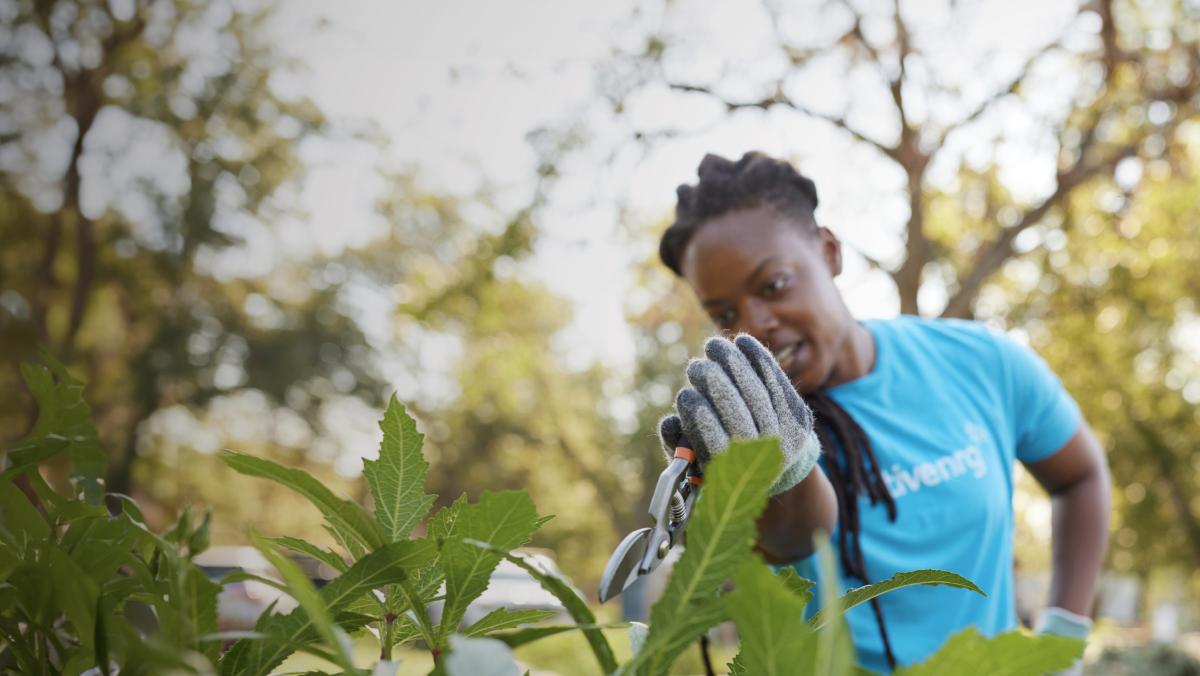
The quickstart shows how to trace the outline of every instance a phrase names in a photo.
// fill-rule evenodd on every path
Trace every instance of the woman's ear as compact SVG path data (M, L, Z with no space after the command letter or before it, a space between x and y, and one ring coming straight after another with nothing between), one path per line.
M822 226L818 230L817 234L819 247L823 259L833 277L839 276L842 271L842 258L841 245L840 241L834 233L827 228Z

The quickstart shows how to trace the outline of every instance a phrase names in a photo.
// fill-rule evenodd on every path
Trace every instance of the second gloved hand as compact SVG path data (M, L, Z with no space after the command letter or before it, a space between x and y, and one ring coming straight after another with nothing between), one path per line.
M720 337L709 338L704 347L706 358L693 360L687 367L687 377L691 386L680 391L675 402L676 414L667 416L660 423L659 434L669 458L685 434L702 463L725 450L731 438L754 438L772 436L780 439L784 457L784 468L770 490L770 496L782 493L799 483L810 473L820 453L820 446L813 428L813 415L770 352L757 340L746 334L739 334L733 341Z

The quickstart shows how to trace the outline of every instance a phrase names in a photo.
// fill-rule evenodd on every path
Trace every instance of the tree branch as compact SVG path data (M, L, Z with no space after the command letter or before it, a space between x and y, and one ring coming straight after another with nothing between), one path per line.
M1057 40L1044 46L1028 58L1008 85L998 90L982 102L973 111L957 122L943 130L938 136L936 143L938 147L943 145L950 134L959 129L971 124L989 110L995 103L1004 98L1015 93L1020 87L1036 62L1043 56L1059 46L1059 41Z
M1137 143L1132 143L1122 147L1109 158L1089 163L1082 152L1075 164L1068 170L1059 174L1055 191L1038 205L1026 211L1018 222L1001 230L999 234L976 253L970 273L961 283L941 314L945 317L969 317L971 305L985 281L1001 267L1013 254L1012 243L1019 234L1042 220L1048 212L1062 202L1071 191L1088 179L1105 172L1111 172L1119 161L1136 153Z
M900 162L900 152L898 148L889 146L868 136L853 127L842 117L819 113L793 100L782 93L781 86L777 86L775 94L756 101L733 101L720 96L709 87L684 83L668 83L669 88L679 91L705 94L719 101L729 112L745 109L756 109L767 110L774 106L784 106L807 116L824 121L837 127L852 136L859 141L871 146L894 161Z

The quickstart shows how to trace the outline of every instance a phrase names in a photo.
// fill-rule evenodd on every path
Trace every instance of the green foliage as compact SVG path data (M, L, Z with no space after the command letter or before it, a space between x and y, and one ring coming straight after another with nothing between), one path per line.
M884 592L914 584L946 584L979 591L970 581L940 571L916 571L836 597L828 574L821 592L826 614L805 622L803 610L812 597L812 583L788 571L776 576L752 551L756 521L781 462L777 439L738 441L708 466L703 490L687 534L690 540L653 612L643 643L629 662L619 666L595 616L571 585L517 551L549 517L539 516L528 494L518 491L484 492L475 503L464 496L430 516L421 436L404 408L393 398L384 422L380 459L368 465L376 509L372 513L340 497L305 472L249 455L227 452L222 458L232 470L287 486L317 505L346 550L338 554L294 537L251 537L282 579L268 582L287 592L299 605L286 614L265 610L251 632L234 635L217 633L217 599L220 588L190 561L209 541L210 515L196 521L189 509L160 537L146 528L132 500L110 495L113 511L87 501L84 490L65 498L46 487L35 465L7 474L0 484L0 636L5 641L0 657L23 673L74 673L115 665L124 673L175 672L251 676L273 673L292 653L306 652L334 665L344 674L364 674L355 662L349 636L369 628L381 647L375 673L395 671L390 652L398 645L421 642L433 653L435 674L517 673L510 649L569 631L581 631L604 673L664 675L683 649L718 622L732 618L744 640L730 670L740 674L820 673L838 675L856 671L843 612ZM1011 633L987 640L970 631L954 636L938 654L901 672L915 674L958 672L966 665L985 665L990 673L1031 674L1068 665L1079 652L1081 642ZM576 624L533 626L554 614L537 610L498 609L459 631L467 607L482 593L501 558L520 566L563 602ZM76 391L69 396L44 396L44 419L85 430L91 422ZM319 590L286 552L302 553L331 565L342 573ZM833 569L832 553L827 545L819 548L823 568ZM52 426L35 429L33 438L50 438L61 432ZM38 385L42 392L55 395L55 379ZM410 532L424 520L426 537L412 538ZM432 622L430 607L441 600L441 618ZM77 381L62 378L63 387L80 387ZM224 581L254 577L236 572ZM222 653L222 640L238 640Z
M940 650L922 663L899 669L894 673L900 676L933 676L943 674L982 673L1000 676L1018 676L1047 674L1070 667L1082 652L1082 641L1052 636L1031 636L1018 630L1005 633L989 639L984 637L971 627L953 635Z
M446 598L441 621L441 632L451 634L462 618L468 605L486 589L491 573L499 563L500 554L477 547L465 540L484 542L506 551L526 544L533 533L547 518L538 516L535 508L527 493L514 491L498 493L485 492L477 503L469 504L462 500L457 501L451 509L457 512L446 530L435 535L443 542L440 561L446 582Z
M352 554L358 555L376 548L384 542L378 525L364 509L356 503L336 496L320 482L302 470L285 467L267 459L226 450L223 456L225 463L234 470L247 475L268 479L287 487L306 498L324 515L333 534Z
M744 673L779 675L799 673L814 673L818 633L804 622L805 600L788 588L781 576L772 575L769 569L756 559L747 557L734 577L735 589L724 598L730 616L737 625L742 638L741 653L735 660Z
M1098 676L1138 676L1144 674L1154 674L1158 676L1200 676L1200 660L1186 652L1183 648L1163 643L1154 643L1143 647L1108 647L1101 655L1099 660L1089 669L1089 673Z
M31 433L10 451L12 465L4 474L12 476L60 453L68 454L71 461L70 480L86 502L98 505L103 492L102 481L106 459L99 442L90 407L83 399L83 383L73 377L64 366L43 349L39 354L47 367L25 364L21 365L21 374L36 402L39 413L37 421Z
M843 615L846 610L883 593L912 584L945 584L979 592L974 584L954 574L937 571L918 571L900 574L887 581L855 589L838 599L832 587L833 575L822 575L827 584L821 591L827 613L806 623L803 612L812 595L812 584L789 571L776 575L749 549L754 537L754 521L765 503L766 489L778 470L780 458L777 441L736 442L707 467L703 494L688 529L690 544L676 566L662 599L654 607L646 643L620 673L666 674L679 651L714 623L732 618L742 638L741 651L729 666L732 674L804 673L839 674L858 673ZM915 674L966 673L964 665L987 664L986 672L1038 675L1068 666L1082 652L1082 642L1052 637L1034 637L1014 632L986 640L970 629L958 634L925 663L908 668ZM833 554L827 545L818 548L822 569L834 570ZM722 595L721 584L732 576L734 589ZM720 541L728 548L715 551L713 543Z
M733 442L727 452L715 458L707 468L703 497L697 504L687 532L687 547L677 563L662 597L653 608L645 646L624 669L625 674L653 674L665 671L682 650L707 630L727 618L726 610L718 597L719 586L739 568L743 560L751 556L751 547L756 537L755 520L765 506L767 489L779 472L782 462L777 439Z
M903 573L899 573L887 580L850 590L840 598L839 611L843 613L858 605L890 591L913 585L946 585L970 590L983 595L987 595L972 582L956 574L937 570L920 570ZM818 613L810 620L815 627L823 627L826 623L823 613Z
M150 532L132 501L111 495L106 507L99 505L103 460L88 407L82 398L82 384L51 359L48 367L26 365L22 371L39 402L39 424L5 456L8 466L0 482L0 581L0 661L22 673L79 673L94 666L106 671L110 663L134 665L122 673L137 673L141 670L191 672L216 658L219 645L206 639L217 631L217 587L190 560L207 546L208 518L194 526L190 512L184 512L167 534L161 537ZM42 461L55 460L45 449L53 449L70 461L68 495L57 494L46 484L31 453Z
M310 555L344 570L342 556L293 537L256 540L284 576L284 587L301 605L286 616L264 613L255 628L258 635L240 640L220 661L221 672L229 676L269 673L296 649L315 653L351 671L341 633L371 625L378 635L384 660L396 645L421 640L437 655L455 650L453 641L468 606L484 591L495 568L504 556L529 569L533 568L512 550L527 543L535 530L550 518L539 516L527 493L514 491L484 492L476 503L468 502L466 494L428 518L426 539L409 539L409 532L427 516L434 497L423 492L428 465L421 452L423 437L402 405L393 397L381 425L384 437L378 460L364 462L375 506L373 514L337 496L305 472L246 454L228 452L222 456L228 466L241 473L271 480L300 493L322 511L352 565L319 592L288 563L273 546ZM466 637L481 638L548 618L544 611L510 611L501 609L486 616L462 631ZM571 607L587 606L569 586L540 570L539 581ZM443 610L439 622L432 623L428 608L440 598ZM587 624L596 624L588 611ZM491 645L467 642L463 646ZM444 582L445 594L437 592Z
M380 425L385 432L378 459L365 461L363 473L369 483L375 507L375 513L388 541L397 541L407 537L413 526L427 514L437 496L424 494L428 464L420 451L424 437L417 431L415 421L404 413L403 408L393 394Z
M541 586L560 600L577 625L565 629L578 629L583 633L603 672L610 673L617 669L617 663L610 646L587 603L567 581L550 571L545 570L535 561L517 552L510 552L504 556L510 562L523 569L539 582ZM531 640L559 633L564 629L560 627L539 627L508 634L497 634L496 637L515 647ZM484 543L471 542L475 545L494 550L495 548Z

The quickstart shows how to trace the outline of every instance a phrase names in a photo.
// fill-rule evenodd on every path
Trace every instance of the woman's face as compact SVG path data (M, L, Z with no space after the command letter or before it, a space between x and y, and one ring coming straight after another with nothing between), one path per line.
M834 235L823 227L814 233L764 207L726 213L700 225L684 250L681 267L683 275L714 322L724 331L749 333L770 348L795 386L802 394L818 389L831 380L853 322L832 280L841 270L840 244Z

